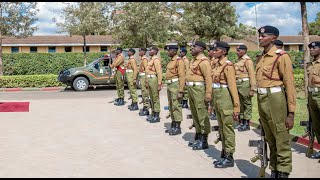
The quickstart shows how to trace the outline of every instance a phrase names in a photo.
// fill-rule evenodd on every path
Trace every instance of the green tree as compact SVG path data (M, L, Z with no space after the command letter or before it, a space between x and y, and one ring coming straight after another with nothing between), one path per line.
M62 9L61 13L61 17L63 20L63 22L58 22L54 17L53 20L61 30L58 31L58 33L67 32L70 36L75 35L80 35L83 37L84 51L84 65L85 67L87 62L86 55L86 36L89 35L103 34L108 33L110 20L110 13L113 7L113 3L99 2L75 2L73 3L69 3L66 7Z
M168 29L170 25L170 20L172 12L168 3L164 2L127 2L129 3L124 3L117 9L123 12L113 19L114 23L113 30L113 35L121 41L122 46L133 47L147 47L153 44L158 43L164 43L168 41L169 35Z
M313 22L309 23L309 34L312 35L319 35L320 37L320 12L318 12L317 15L316 19L315 17L315 22Z
M2 51L2 41L5 37L6 36L14 36L20 38L29 36L33 34L33 32L37 30L37 27L33 25L38 19L35 17L37 12L39 11L37 8L37 2L0 2L0 76L4 75L3 74Z

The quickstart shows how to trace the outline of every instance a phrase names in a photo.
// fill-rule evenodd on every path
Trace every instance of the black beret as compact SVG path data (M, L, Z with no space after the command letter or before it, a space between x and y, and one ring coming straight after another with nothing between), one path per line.
M210 50L214 50L216 48L214 46L210 46L209 49Z
M137 52L132 48L131 48L128 50L134 53Z
M200 41L196 41L194 45L197 46L204 47L202 48L206 49L206 44L205 43Z
M277 36L279 36L279 31L276 27L267 25L268 26L264 26L258 29L259 34L273 34Z
M120 47L119 47L115 50L119 50L122 51L124 50Z
M320 47L320 41L313 41L315 42L311 42L308 46L309 48L314 47Z
M283 42L280 40L275 40L274 44L279 46L283 46Z
M213 48L220 48L224 49L229 50L230 46L229 47L228 43L222 41L218 41L214 43L216 44L213 45Z
M167 51L168 50L173 49L178 50L180 48L176 45L170 45L166 46Z
M147 49L145 48L141 48L138 50L143 51L147 51Z
M188 52L186 47L180 47L180 52L184 52L187 53Z
M247 46L245 45L240 45L236 48L238 49L247 50Z
M152 49L150 50L156 50L156 51L160 50L156 47L154 46L150 48Z

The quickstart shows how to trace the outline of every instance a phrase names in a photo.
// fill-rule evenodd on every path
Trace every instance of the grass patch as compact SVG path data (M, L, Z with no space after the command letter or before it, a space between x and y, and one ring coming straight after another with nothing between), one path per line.
M301 92L297 92L296 106L294 127L290 130L290 134L294 135L299 136L303 135L305 131L305 127L300 126L300 121L309 119L308 118L307 102L307 98L305 97L304 92L300 91ZM252 99L253 106L252 113L252 122L259 123L258 120L259 117L258 112L257 100L257 96L255 95Z

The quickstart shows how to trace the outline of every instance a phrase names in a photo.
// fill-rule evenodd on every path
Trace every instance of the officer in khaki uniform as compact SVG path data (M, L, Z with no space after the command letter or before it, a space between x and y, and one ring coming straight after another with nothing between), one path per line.
M284 44L283 43L282 41L277 39L274 43L274 45L275 45L277 49L282 49Z
M213 69L215 65L218 61L219 59L214 57L214 47L212 46L210 46L208 52L208 56L210 60L210 65L212 70L211 75L212 77L213 73L212 75L213 72ZM214 108L215 110L214 105L214 100L212 97L211 105L212 107L211 106L211 111L210 118L212 119L216 119L216 114ZM213 90L212 92L212 96L213 98Z
M184 46L183 49L181 46L180 50L180 54L179 55L182 59L184 63L185 67L185 72L187 72L188 71L190 62L186 55L187 54L187 50ZM182 108L189 108L188 105L188 91L186 86L185 85L184 92L182 103Z
M233 167L234 165L233 153L235 152L235 134L233 126L235 119L237 122L240 109L240 105L235 76L235 71L234 64L228 60L227 55L230 48L226 42L221 41L217 41L214 45L214 57L219 60L214 66L212 73L212 77L213 85L212 83L213 92L214 108L215 106L218 121L222 144L221 159L214 162L214 168L220 168Z
M125 59L122 53L122 48L117 48L115 52L116 56L116 58L112 64L110 64L110 68L117 68L116 74L115 75L115 79L116 87L117 91L118 99L115 100L115 105L120 106L124 105L124 77L125 73L124 62Z
M141 92L143 105L143 109L140 110L139 115L142 116L149 115L149 101L148 103L149 94L148 90L146 87L145 81L146 79L145 74L148 61L148 59L145 54L146 54L147 50L146 48L140 48L139 55L141 58L140 64L139 67L139 75L141 87Z
M168 62L166 69L166 75L167 93L169 105L169 109L172 121L171 125L171 129L168 131L169 135L174 135L181 134L181 129L180 125L183 118L182 117L182 109L180 101L182 100L185 83L185 65L182 59L182 58L177 55L178 47L179 46L174 45L170 45L166 47L168 51L167 53L168 55L171 59L172 60Z
M162 88L162 73L161 60L159 56L157 56L158 50L160 50L156 47L152 47L150 52L148 53L151 57L150 61L147 63L146 74L146 87L148 88L151 101L152 114L148 116L147 120L151 123L161 122L160 121L160 116L159 118L160 110L160 105L159 92Z
M195 127L196 131L195 138L195 142L188 145L192 146L193 150L199 150L208 148L208 135L211 131L211 128L207 110L208 106L211 101L212 88L211 86L212 82L211 73L211 69L209 59L202 53L206 48L206 44L200 41L196 41L192 48L191 53L193 57L192 61L190 63L190 67L186 74L186 85L188 89L190 108L193 119L193 123Z
M139 109L137 102L138 96L137 98L136 83L138 71L136 60L135 61L134 55L136 51L134 49L130 48L128 52L128 54L129 58L127 63L126 64L126 74L129 88L132 100L132 104L129 107L130 111L134 111Z
M243 131L250 130L250 127L249 122L252 117L252 97L254 96L254 92L256 88L256 83L254 67L253 63L249 56L246 53L248 48L244 45L238 45L237 50L238 62L235 63L236 77L237 87L240 100L240 124L238 128L239 131Z
M308 46L310 50L310 54L313 58L313 60L312 61L308 63L307 67L308 79L308 95L309 111L311 116L312 122L312 127L318 143L320 143L320 41L314 41L316 42L311 42ZM312 155L311 158L316 159L320 159L320 151Z
M264 48L264 50L258 59L256 66L256 71L258 108L261 124L265 132L265 138L269 146L270 152L270 161L271 177L276 178L287 178L292 170L292 155L289 130L294 126L294 115L296 104L296 94L292 66L292 62L288 54L284 51L277 49L274 43L279 35L279 31L276 27L270 26L265 26L258 29L259 35L259 45Z

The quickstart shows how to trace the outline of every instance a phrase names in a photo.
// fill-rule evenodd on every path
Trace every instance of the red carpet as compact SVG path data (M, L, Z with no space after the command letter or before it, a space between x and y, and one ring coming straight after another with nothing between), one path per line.
M0 102L0 112L29 112L29 102Z

